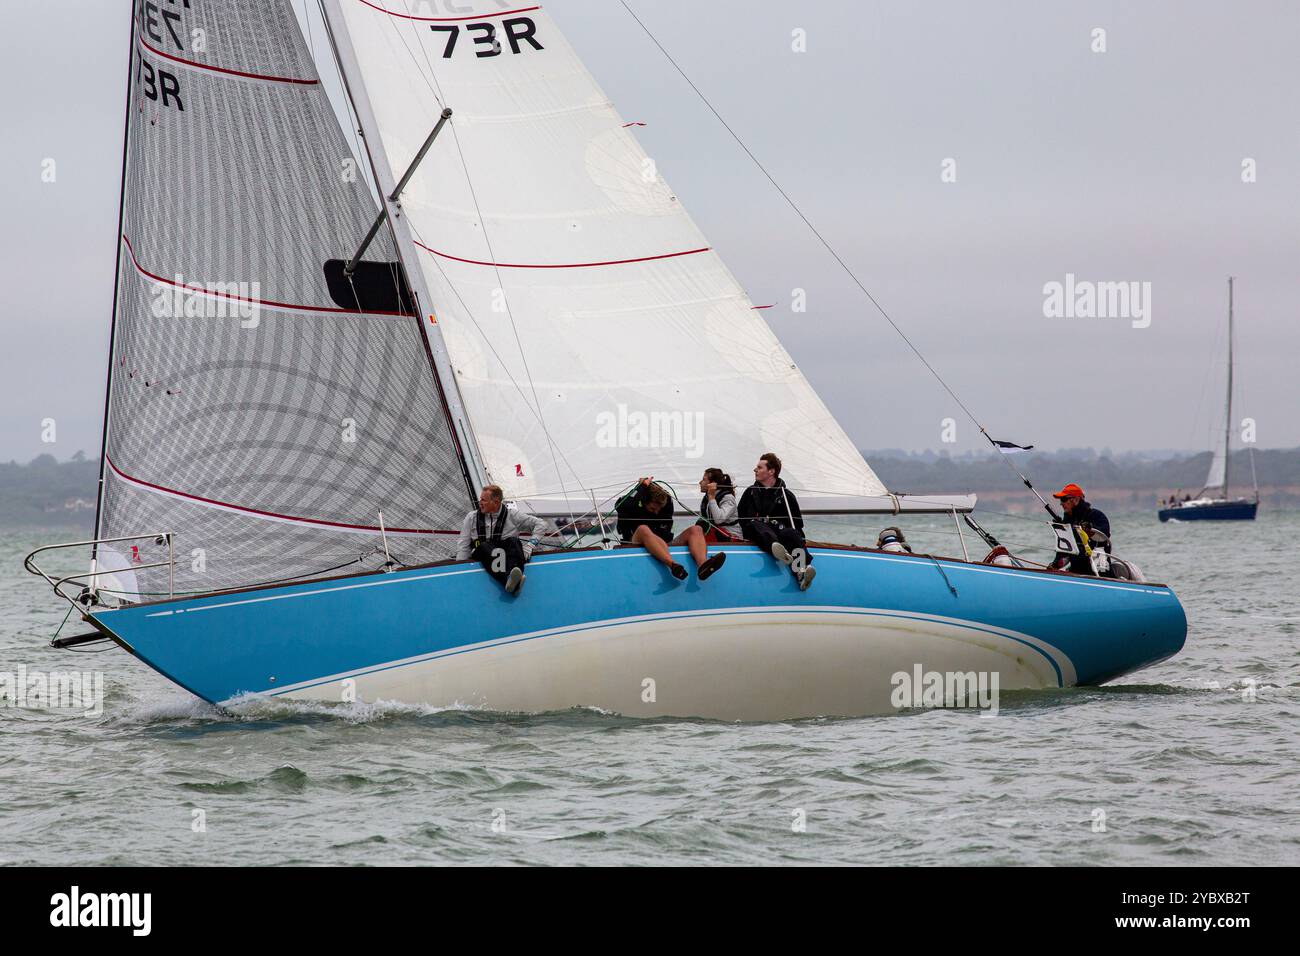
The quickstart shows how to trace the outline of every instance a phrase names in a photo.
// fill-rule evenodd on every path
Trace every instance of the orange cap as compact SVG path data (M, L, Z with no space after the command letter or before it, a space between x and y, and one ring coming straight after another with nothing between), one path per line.
M1073 497L1084 498L1084 493L1082 488L1078 485L1074 483L1066 484L1062 490L1052 496L1060 500L1067 497Z

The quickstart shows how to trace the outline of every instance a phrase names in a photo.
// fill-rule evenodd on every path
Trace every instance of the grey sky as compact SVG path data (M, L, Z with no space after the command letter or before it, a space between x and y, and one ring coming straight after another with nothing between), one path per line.
M1300 190L1300 6L1293 3L929 3L630 0L640 17L993 434L1045 446L1204 448L1220 404L1227 274L1237 275L1239 414L1256 418L1261 447L1299 446ZM98 451L113 274L129 0L34 5L4 0L5 145L0 154L5 347L0 353L0 460ZM607 0L553 0L545 5L627 120L647 123L637 134L678 196L751 295L793 356L860 447L975 448L975 431L618 3ZM1151 282L1152 325L1141 330L1125 319L1050 319L1043 316L1043 286L1070 273L1084 280ZM958 443L941 447L940 421L958 418ZM790 311L793 288L807 290L807 313ZM57 444L40 441L44 418L57 421ZM941 162L956 159L957 182L941 183ZM1106 29L1106 53L1091 52L1093 28ZM1257 182L1242 183L1242 160L1257 162ZM791 51L794 29L806 30L807 52ZM42 162L57 162L56 182L42 183Z

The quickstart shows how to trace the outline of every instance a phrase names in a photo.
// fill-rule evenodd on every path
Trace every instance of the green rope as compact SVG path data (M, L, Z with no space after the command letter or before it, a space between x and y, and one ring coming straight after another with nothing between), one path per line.
M68 610L63 620L54 634L51 638L51 642L58 637L71 614L74 607L71 603Z

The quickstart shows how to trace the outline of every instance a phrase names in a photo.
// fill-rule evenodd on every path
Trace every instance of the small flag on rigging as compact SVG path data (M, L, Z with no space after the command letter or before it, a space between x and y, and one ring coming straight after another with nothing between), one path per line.
M1033 449L1034 445L1021 445L1008 441L993 439L990 436L990 440L1001 451L1005 454L1012 454Z

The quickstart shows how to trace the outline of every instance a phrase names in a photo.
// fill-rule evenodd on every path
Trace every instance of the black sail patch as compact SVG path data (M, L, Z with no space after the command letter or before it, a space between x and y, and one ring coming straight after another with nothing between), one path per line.
M417 315L416 305L404 270L399 262L359 261L352 276L345 275L346 260L331 259L324 262L324 273L329 293L335 304L344 309L364 313Z

